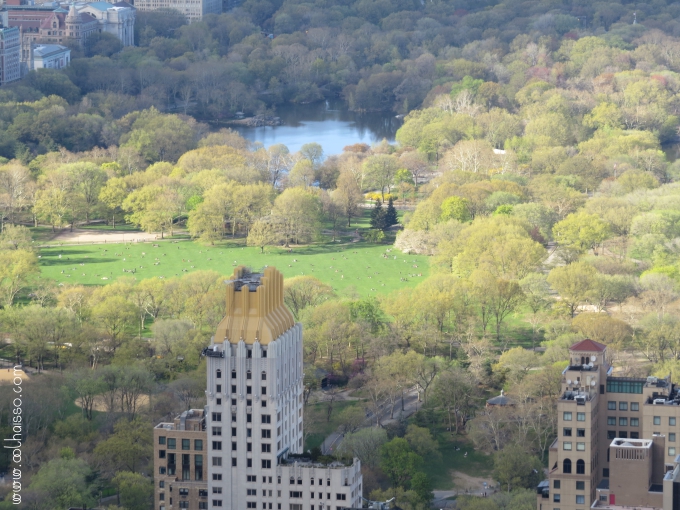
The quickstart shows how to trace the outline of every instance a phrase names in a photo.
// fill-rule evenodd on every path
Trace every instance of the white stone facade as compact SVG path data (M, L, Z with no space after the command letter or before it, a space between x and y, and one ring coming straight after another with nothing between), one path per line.
M122 2L115 4L110 4L106 2L89 2L91 3L76 4L76 8L79 14L86 13L97 19L100 31L109 33L116 36L120 40L124 46L134 46L134 25L136 16L136 12L135 8Z
M141 11L152 11L163 8L167 8L176 10L184 14L189 22L198 21L202 20L205 15L210 14L220 14L222 11L222 0L135 0L135 7Z
M70 56L71 50L64 46L58 45L41 45L33 48L33 59L31 69L33 70L45 68L56 69L61 69L69 66L70 62Z
M240 510L252 508L268 510L334 510L347 507L360 507L362 482L359 459L348 466L338 463L324 465L303 461L297 462L288 454L303 454L303 369L302 326L298 323L267 345L225 342L211 345L207 360L207 410L206 417L209 508Z

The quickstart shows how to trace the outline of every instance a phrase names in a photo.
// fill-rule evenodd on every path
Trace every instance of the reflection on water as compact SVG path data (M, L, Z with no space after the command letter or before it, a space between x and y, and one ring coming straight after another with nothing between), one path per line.
M347 111L344 102L338 100L302 105L289 104L278 107L275 114L284 122L281 126L251 128L239 126L234 127L244 138L256 142L260 142L266 147L275 144L285 144L291 152L298 151L304 143L316 142L322 146L326 155L339 154L345 146L357 143L371 144L386 139L390 142L394 141L397 129L401 126L402 120L395 117L394 113L384 112L359 113Z

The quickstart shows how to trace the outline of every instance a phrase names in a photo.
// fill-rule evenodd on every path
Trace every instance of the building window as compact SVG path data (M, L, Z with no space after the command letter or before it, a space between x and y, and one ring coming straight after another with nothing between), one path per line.
M189 507L189 501L180 501L179 504L179 508L182 509L188 509Z
M562 488L561 487L561 481L559 480L554 480L553 488L558 489Z
M217 369L216 372L216 378L221 378L222 376L222 371L219 369Z
M232 437L236 437L237 435L237 431L236 427L232 427L231 431L232 431L231 435Z
M572 435L572 428L563 428L563 436L567 437L571 437Z
M300 491L290 491L289 493L289 497L292 498L302 498L302 492Z
M671 426L675 426L676 424L676 417L669 417L669 425Z
M237 459L232 457L231 462L232 467L237 467Z
M159 450L159 458L166 458L166 450Z
M220 427L212 427L212 435L215 436L221 436L222 434L222 428Z
M659 425L661 424L661 420L660 416L654 416L653 419L653 424L655 425Z
M346 494L344 494L336 493L336 500L340 500L342 501L346 500Z
M195 455L194 458L194 462L195 480L198 481L202 481L203 479L203 456L201 455Z
M553 502L559 503L561 501L560 494L553 494Z
M619 410L623 411L627 411L628 409L628 403L626 402L619 402Z
M265 453L270 453L271 451L271 445L268 443L262 443L262 452Z
M265 439L271 438L271 430L269 429L261 429L261 436L264 440Z
M612 439L616 438L616 432L614 431L609 430L608 432L607 430L607 437L608 439Z
M572 442L563 442L563 450L571 451L572 449Z
M190 439L182 439L182 450L190 450Z
M563 420L566 421L572 421L572 413L570 412L563 412Z
M632 402L630 406L630 410L633 411L639 411L639 403L636 402Z
M577 481L576 484L576 490L585 490L585 482L583 481Z
M234 379L236 379L236 371L234 370L232 370L231 374L231 378Z
M203 441L201 440L196 439L195 441L194 439L194 449L197 451L202 451L203 449Z
M257 494L257 489L247 489L247 495L250 496L256 496Z
M263 380L263 381L267 379L266 371L265 373L264 370L261 374L261 380Z
M577 421L585 421L585 413L581 412L578 412L577 415Z
M219 474L213 473L212 478L213 480L218 481L222 480L222 474Z
M616 410L616 402L614 401L608 401L608 410Z
M174 438L168 438L167 441L167 448L170 449L176 449L176 439Z
M271 422L271 415L262 415L261 419L262 419L261 423L266 424L272 423Z
M220 441L213 441L212 444L212 449L215 450L222 450L222 442Z
M158 444L163 445L167 444L166 443L166 437L164 436L159 436L158 440Z
M628 431L619 431L618 437L621 438L626 438L628 437L627 432Z
M212 415L212 421L219 422L221 422L221 413L215 412L213 412Z
M607 425L616 425L616 418L614 417L607 417Z
M252 379L252 373L249 371L247 371L247 376L245 377L249 380Z
M639 433L637 432L631 432L630 434L630 438L633 439L639 439Z
M577 437L586 437L585 430L586 429L577 429Z
M633 427L638 427L639 425L639 418L630 418L630 426Z
M585 463L582 459L578 459L576 463L576 474L585 474Z
M674 447L669 447L668 450L668 455L673 456L675 456L676 452L676 448Z
M212 457L212 465L217 467L222 466L222 458L220 457Z
M221 384L217 384L216 387L216 393L221 393L222 389L222 388Z
M212 500L212 503L213 507L222 507L222 500Z
M179 495L185 497L189 495L189 489L187 488L180 488L179 491Z
M164 488L165 486L165 481L161 480L160 482L159 480L159 486L160 488Z
M669 442L675 442L676 440L676 433L669 433Z
M585 504L585 496L583 495L576 495L576 504Z
M619 420L619 426L627 426L628 424L628 419L624 417L620 417Z
M641 381L626 381L620 380L616 378L612 378L607 380L607 393L618 393L639 394L643 394L643 387L645 383Z
M232 385L231 388L231 393L234 394L237 392L236 387L236 385Z
M221 494L222 492L222 488L220 487L213 487L212 489L212 493L215 494Z
M271 467L271 460L264 460L264 458L261 462L261 465L263 469L270 469Z
M576 445L576 450L579 451L585 451L585 443L583 442L577 442Z
M572 464L570 459L564 459L563 464L563 473L566 474L571 474L572 472Z

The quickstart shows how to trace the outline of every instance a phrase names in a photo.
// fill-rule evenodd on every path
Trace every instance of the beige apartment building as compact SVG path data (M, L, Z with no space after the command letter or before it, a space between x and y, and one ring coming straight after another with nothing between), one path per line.
M677 435L680 431L680 394L669 378L642 378L614 377L605 345L587 339L570 346L570 365L563 371L561 395L557 403L558 422L557 437L549 449L548 479L539 485L537 510L583 510L587 508L655 510L680 510L680 452Z
M190 509L199 510L208 509L207 458L207 434L205 430L205 419L203 410L192 409L184 412L172 421L159 423L154 429L154 506L155 510L178 509Z

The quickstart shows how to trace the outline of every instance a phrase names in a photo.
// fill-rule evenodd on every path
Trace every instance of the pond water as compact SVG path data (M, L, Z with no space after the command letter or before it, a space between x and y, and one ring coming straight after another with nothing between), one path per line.
M248 140L261 143L266 147L276 144L285 144L291 152L297 152L305 143L316 142L322 146L325 155L340 154L345 146L357 143L373 144L385 139L389 142L394 142L396 131L404 123L391 112L378 112L360 113L348 111L345 103L339 100L333 100L309 104L288 104L277 107L275 115L280 117L283 124L279 126L250 128L242 126L231 126Z

